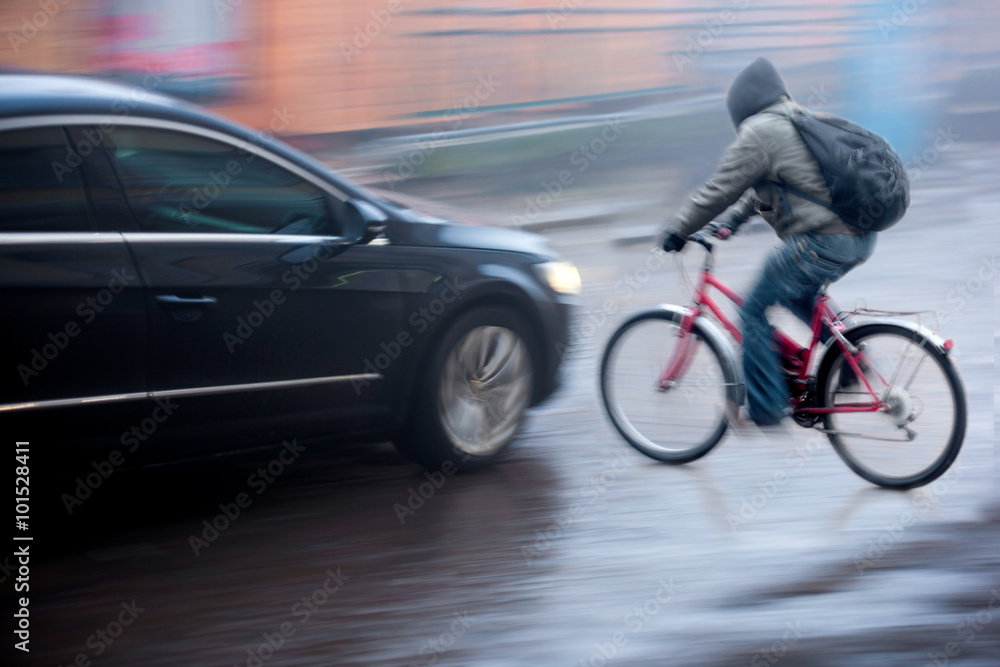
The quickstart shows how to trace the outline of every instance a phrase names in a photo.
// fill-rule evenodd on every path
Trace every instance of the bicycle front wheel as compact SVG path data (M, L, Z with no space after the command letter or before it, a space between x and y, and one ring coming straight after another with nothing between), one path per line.
M656 460L672 463L687 463L707 454L725 434L728 424L725 410L730 387L736 382L730 366L724 363L714 341L702 334L697 326L683 340L678 335L683 314L668 310L642 312L628 320L614 333L606 347L602 361L600 381L605 408L616 429L635 449ZM678 346L686 346L685 371L666 387L661 387L661 375L678 353Z
M825 430L836 452L855 473L874 484L889 488L908 489L928 484L942 475L956 459L964 439L966 424L966 400L964 388L951 359L923 334L903 326L882 323L859 326L844 333L846 338L861 350L856 358L869 384L884 404L880 411L837 412L825 416ZM874 405L874 401L837 346L823 359L817 381L821 406L847 410L852 406Z

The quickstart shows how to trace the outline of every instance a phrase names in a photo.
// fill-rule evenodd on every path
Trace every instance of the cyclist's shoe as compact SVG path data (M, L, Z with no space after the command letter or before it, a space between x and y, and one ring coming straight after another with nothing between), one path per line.
M807 388L806 381L798 381L798 371L793 371L786 368L784 371L784 377L788 388L789 396L795 398L801 395Z

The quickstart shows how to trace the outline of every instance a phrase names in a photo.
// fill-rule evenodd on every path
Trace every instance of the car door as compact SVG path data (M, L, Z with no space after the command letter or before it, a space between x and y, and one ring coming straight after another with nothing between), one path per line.
M387 411L378 373L359 373L359 360L376 353L380 341L394 338L402 325L398 275L386 254L354 248L339 226L343 203L334 188L293 163L198 127L186 130L134 125L120 127L104 138L105 149L113 161L134 216L135 229L124 234L146 283L150 322L150 384L154 396L172 396L179 407L170 427L199 435L198 451L204 451L205 441L224 449L248 443L247 437L266 440L342 430L385 422Z
M141 280L121 234L113 229L117 194L102 187L72 141L68 128L44 124L34 127L28 120L8 121L0 129L0 352L4 371L0 389L0 412L7 426L16 426L20 439L45 436L48 441L99 441L102 446L116 442L142 410L146 396L146 316Z

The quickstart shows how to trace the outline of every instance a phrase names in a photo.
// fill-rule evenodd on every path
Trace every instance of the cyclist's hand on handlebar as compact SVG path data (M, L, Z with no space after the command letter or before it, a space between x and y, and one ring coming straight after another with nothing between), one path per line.
M670 252L679 252L683 247L687 241L685 237L675 232L671 232L663 238L661 246L662 245L663 250Z
M721 222L716 222L714 221L708 224L708 229L712 236L720 240L725 240L732 236L734 232L733 229L726 224Z

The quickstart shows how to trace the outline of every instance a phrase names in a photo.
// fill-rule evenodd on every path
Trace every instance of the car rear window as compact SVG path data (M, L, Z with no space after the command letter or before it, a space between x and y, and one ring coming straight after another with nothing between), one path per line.
M63 129L58 127L0 131L0 232L46 232L89 231L89 207L80 170L81 160L69 146Z

